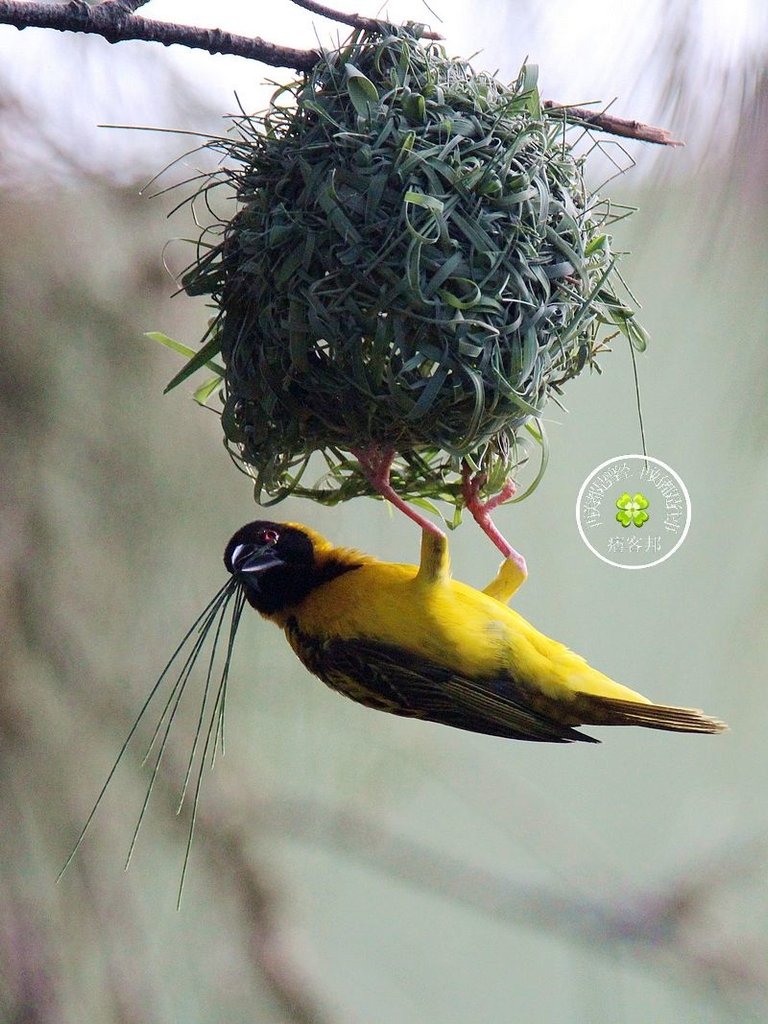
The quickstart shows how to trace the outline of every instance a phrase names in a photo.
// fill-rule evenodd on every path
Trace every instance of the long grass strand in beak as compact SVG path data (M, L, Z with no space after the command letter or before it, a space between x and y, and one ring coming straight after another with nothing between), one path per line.
M74 859L82 844L99 807L134 735L177 658L195 631L200 629L202 636L208 631L203 629L206 620L235 589L237 584L231 577L217 592L189 628L169 659L145 700L126 737L89 813L73 847L61 869L57 877L58 884Z
M174 718L185 686L190 674L205 643L209 632L221 609L225 609L232 593L232 586L223 593L220 591L215 601L208 605L208 614L198 628L198 635L185 661L159 718L149 744L142 760L142 765L146 764L170 709L170 718L160 747L164 747L170 725ZM215 653L215 638L213 654Z
M194 737L186 769L180 796L176 810L177 815L181 813L186 795L205 715L205 710L207 706L217 649L226 611L226 604L222 610L218 620L211 650L204 689L198 718L194 733ZM229 659L226 657L223 675L228 669Z
M213 765L219 735L221 734L223 745L223 719L225 706L227 685L235 639L246 599L244 590L240 584L235 590L235 600L232 612L228 642L220 683L216 694L203 748L200 756L193 797L191 816L177 898L177 911L180 907L184 884L186 876L195 828L203 774L207 755L213 736L213 749L211 755L211 769ZM207 695L207 687L201 712L200 721L202 721ZM196 734L193 745L192 758L196 747L198 735Z
M208 667L200 714L195 733L195 745L208 696L220 632L229 603L238 587L234 578L227 583L208 606L198 629L198 635L178 675L164 706L142 763L146 763L165 722L165 726L141 810L138 816L125 862L125 869L129 867L138 836L155 784L168 739L188 681L213 626L217 621ZM186 777L181 797L176 814L181 810L187 783Z

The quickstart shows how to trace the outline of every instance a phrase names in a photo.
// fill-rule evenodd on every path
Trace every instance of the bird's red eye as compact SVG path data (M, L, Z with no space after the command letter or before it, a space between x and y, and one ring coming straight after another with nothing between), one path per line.
M279 538L278 530L266 528L259 531L257 538L258 543L265 545L272 545L276 544Z

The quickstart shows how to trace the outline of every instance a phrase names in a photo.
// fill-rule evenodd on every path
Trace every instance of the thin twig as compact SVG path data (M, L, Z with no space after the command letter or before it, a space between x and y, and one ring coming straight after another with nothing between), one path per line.
M636 120L629 120L617 117L606 112L594 111L587 108L571 106L550 100L544 100L541 106L550 111L562 111L565 118L569 123L580 123L590 128L619 136L666 146L685 146L683 142L673 138L671 132L665 129L652 126Z
M291 0L295 5L326 18L360 29L371 31L380 31L383 22L357 14L348 14L334 10L326 5L310 0ZM424 31L421 37L433 40L441 40L445 37L433 31Z

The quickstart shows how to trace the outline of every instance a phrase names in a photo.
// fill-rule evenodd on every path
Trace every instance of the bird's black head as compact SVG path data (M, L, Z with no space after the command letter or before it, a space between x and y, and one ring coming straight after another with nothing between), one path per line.
M287 611L299 604L314 588L355 567L357 563L335 556L335 549L312 531L295 524L286 524L267 521L256 521L243 526L233 536L225 549L224 562L227 569L241 584L248 602L263 615L270 616Z

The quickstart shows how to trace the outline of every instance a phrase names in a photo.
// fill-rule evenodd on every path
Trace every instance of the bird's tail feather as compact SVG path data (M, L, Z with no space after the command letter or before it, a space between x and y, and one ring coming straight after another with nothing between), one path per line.
M685 708L601 697L589 694L579 693L577 699L580 722L586 725L629 725L670 731L713 734L725 731L729 728L724 722L706 715L699 709Z

